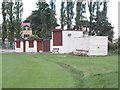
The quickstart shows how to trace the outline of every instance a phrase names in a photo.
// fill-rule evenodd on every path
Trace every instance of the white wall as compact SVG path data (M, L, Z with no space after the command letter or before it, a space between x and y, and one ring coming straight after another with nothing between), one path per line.
M60 49L59 53L68 53L73 52L77 49L87 50L89 51L88 55L108 55L108 37L106 36L89 36L83 37L83 32L81 31L62 31L63 39L63 46L53 46L53 32L52 35L52 39L50 45L51 43L50 49L52 53L53 48L58 48ZM71 35L69 38L68 34L71 33Z
M16 45L16 41L15 44L15 52L23 52L23 41L21 41L20 44L20 48L17 48Z
M63 31L63 45L64 53L66 53L75 52L73 51L77 48L79 48L80 40L81 37L83 37L83 32L81 31ZM68 34L71 34L71 36L68 36Z
M37 41L34 41L34 47L32 48L29 47L29 41L26 41L26 49L25 47L26 50L24 51L29 52L37 52ZM15 45L15 52L24 52L23 49L23 41L21 41L20 44L20 48L17 48L16 46L16 42Z
M107 55L108 53L108 37L106 36L94 36L90 38L90 55Z
M81 37L80 40L80 44L79 49L88 50L89 50L90 46L89 48L90 44L90 38L88 37Z
M62 31L62 37L63 35L62 40L63 38L62 42L63 40L63 45L61 46L53 46L53 34L52 32L52 36L51 44L50 49L52 53L53 48L59 48L59 53L68 53L72 52L77 48L79 48L80 41L79 43L80 37L84 36L83 35L83 32L81 31ZM71 34L71 36L68 36L68 34Z
M81 44L80 42L80 49L84 50L88 50L89 51L88 55L107 55L108 53L108 37L106 36L89 36L85 37L82 37L80 40Z
M64 53L63 46L53 46L53 32L52 35L52 39L50 41L50 52L53 52L54 47L55 48L59 48L59 53Z

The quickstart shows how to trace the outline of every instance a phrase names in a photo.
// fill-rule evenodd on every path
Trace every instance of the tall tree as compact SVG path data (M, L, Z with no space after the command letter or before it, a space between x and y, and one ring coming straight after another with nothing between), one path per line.
M100 30L101 26L98 24L102 21L100 20L101 14L100 13L101 11L100 10L102 3L101 1L96 1L96 7L95 5L96 9L95 21L96 21L94 24L94 34L97 34Z
M74 6L75 2L74 4L73 0L67 0L67 4L66 8L67 14L67 29L71 29L72 27L72 21L74 14L74 10L73 12Z
M47 29L46 16L46 11L48 7L48 4L45 2L38 2L38 10L40 14L40 17L39 17L41 21L41 30L40 34L41 32L41 37L44 38L46 38L48 35Z
M77 0L76 11L76 16L75 21L77 30L81 29L82 31L82 22L84 18L85 18L87 17L83 16L83 13L85 13L85 8L86 4L82 2L84 1L83 0L81 1Z
M90 14L89 21L89 33L87 34L91 35L95 34L93 33L93 29L94 25L93 27L93 21L95 17L94 13L95 15L95 10L96 2L93 2L93 0L87 0L88 2L89 14Z
M56 0L50 0L50 9L52 10L47 9L49 10L50 18L50 19L48 23L49 25L50 23L50 31L55 28L57 19L55 18L56 12Z
M31 15L25 20L28 21L31 23L32 23L33 34L35 34L39 36L41 38L47 38L47 39L51 38L51 30L57 26L57 21L55 17L55 15L55 11L53 11L53 10L49 4L45 2L39 2L38 1L37 6L38 9L33 11ZM53 14L50 12L54 12ZM52 20L51 18L52 16Z
M11 49L13 44L14 38L14 31L15 33L14 24L14 13L13 15L14 12L13 7L14 9L14 4L12 0L9 1L11 2L8 2L7 7L8 9L7 13L8 11L9 24L9 29L8 27L9 32L8 30L9 37L10 45Z
M102 11L98 11L100 12L96 14L98 14L97 17L98 15L96 22L97 26L96 24L97 28L97 35L104 36L108 36L108 38L111 42L112 41L114 32L113 33L113 28L111 24L112 23L109 23L107 16L107 3L109 3L105 1L107 0L104 0L103 3L103 10Z
M56 0L50 0L50 8L54 11L56 11L56 4L55 6Z
M20 26L22 18L23 8L23 4L22 0L20 1L16 1L15 4L14 8L15 18L15 26L16 36L14 36L18 39L20 39L21 35L20 33L21 29L21 26Z
M62 0L61 5L60 14L60 18L61 28L64 29L64 27L66 24L66 13L65 6L65 2L66 1Z
M4 2L3 0L2 5L2 14L3 18L2 29L2 43L4 49L5 38L7 38L7 9L6 5L7 7L7 2Z

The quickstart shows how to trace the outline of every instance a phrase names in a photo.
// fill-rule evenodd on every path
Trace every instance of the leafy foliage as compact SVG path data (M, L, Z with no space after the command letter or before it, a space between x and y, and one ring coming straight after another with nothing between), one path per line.
M21 32L21 28L20 24L21 26L22 15L23 9L23 5L22 1L18 1L20 2L15 2L14 10L15 16L15 21L14 26L15 24L15 29L16 35L14 36L18 39L22 38L21 37L20 30Z
M103 10L101 11L97 10L96 21L96 25L95 30L96 28L96 34L99 36L108 36L108 38L111 42L112 41L114 32L113 33L113 28L111 24L111 22L110 24L107 18L107 2L103 2ZM98 3L97 2L97 6L98 8L100 6L101 2L98 7Z
M2 30L2 37L3 47L4 45L5 39L7 38L10 43L11 49L12 47L12 43L13 45L14 38L20 39L20 35L21 37L20 33L21 29L20 26L22 13L23 7L22 1L16 2L15 2L11 0L8 2L4 2L3 0L2 5L2 13L3 17ZM16 32L16 37L15 35Z
M52 9L52 5L50 9L49 5L50 6L48 3L44 2L38 2L37 4L38 10L33 11L31 15L25 20L28 21L32 24L33 34L38 35L38 37L43 38L51 38L51 30L57 26L57 21L55 17L55 12L53 8Z
M83 13L85 13L85 8L86 4L82 4L84 3L82 2L77 1L76 10L76 16L75 21L77 30L81 29L82 31L82 22L84 18L85 20L85 16L83 16Z
M72 27L72 20L74 15L74 11L73 10L75 2L74 4L73 0L67 0L66 13L67 11L67 29L71 29Z
M113 28L111 24L108 20L107 15L107 5L108 1L107 3L106 0L103 1L105 2L94 2L92 1L90 2L88 7L89 7L90 18L89 25L89 35L105 36L108 36L108 38L111 42L112 41L114 32L113 33ZM100 11L101 6L103 6L102 11Z
M108 36L108 38L111 42L114 34L112 25L111 24L108 20L107 15L107 4L106 0L104 0L102 3L101 0L99 2L91 0L87 0L88 2L88 10L90 15L89 20L84 20L86 17L82 14L86 13L86 4L83 4L83 2L79 2L79 0L65 0L67 1L62 0L61 5L60 13L60 18L61 28L64 29L65 25L67 25L67 29L71 29L73 25L73 20L75 12L76 13L75 22L75 28L80 29L82 29L82 26L86 26L86 33L87 31L89 35L106 36ZM32 11L32 14L23 22L29 22L32 24L33 34L38 36L39 38L46 39L50 39L51 37L51 30L58 26L56 16L56 0L50 0L49 4L44 1L45 2L39 2L35 5L37 5L37 10ZM23 10L23 5L22 1L20 2L12 2L12 0L9 2L3 2L2 5L2 14L3 18L2 29L3 29L2 34L2 39L3 45L6 38L8 38L10 42L11 45L11 47L14 40L14 38L20 39L21 34L20 36L21 27L20 29L21 18ZM75 6L75 2L76 4L76 12L74 10ZM89 30L87 30L87 27L89 27Z
M65 2L62 0L61 5L60 14L61 12L60 17L61 28L64 29L64 27L66 24L66 18L67 20L66 13Z
M8 37L10 42L10 46L12 49L12 45L14 40L14 34L15 30L14 25L14 17L13 12L14 14L13 7L14 9L14 4L11 0L9 3L8 1L7 8L8 8L7 11L9 17L8 18L9 21L8 26L9 24L8 31L9 29L8 33L10 35Z
M89 19L90 17L89 26L89 33L88 31L89 35L93 35L92 30L93 32L93 26L94 28L93 23L95 10L95 6L96 2L94 2L91 0L90 1L88 4L89 12L90 16Z
M120 54L120 38L119 36L118 43L118 54Z
M3 18L2 29L2 44L4 48L5 37L6 39L7 37L7 9L6 11L7 7L7 3L3 2L2 5L2 14Z
M31 35L29 38L29 40L36 40L41 39L36 35Z

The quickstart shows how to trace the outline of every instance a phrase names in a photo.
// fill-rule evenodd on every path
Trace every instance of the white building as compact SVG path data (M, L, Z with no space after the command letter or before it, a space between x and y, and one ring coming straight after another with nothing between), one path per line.
M41 39L37 40L19 40L15 41L15 52L49 52L50 50L50 40L46 40Z
M52 39L50 43L51 44L50 47L50 51L54 53L71 53L77 51L75 50L80 50L80 52L87 52L87 55L107 55L108 53L108 37L106 36L89 36L83 37L83 32L81 31L69 30L65 30L55 29L57 30L53 30L52 35Z
M66 53L70 53L74 51L75 49L79 47L80 41L79 43L80 37L83 37L83 32L81 31L69 30L65 30L55 29L57 30L53 30L52 35L52 39L50 43L51 44L50 48L51 52Z
M80 42L79 49L82 50L87 50L88 51L88 55L107 55L108 53L108 37L106 36L86 36L88 37L84 37L80 38Z
M53 53L75 53L73 54L81 53L78 55L84 54L89 56L92 55L97 55L95 56L103 55L107 55L108 53L108 37L106 36L87 36L83 37L83 31L71 30L66 30L56 29L52 31L52 37L51 41L49 40L30 40L16 41L15 46L15 51L18 52L42 52L40 51L45 52L49 52L49 51Z
M29 23L22 23L21 26L22 30L21 31L21 36L23 39L27 39L32 35L32 31L31 24Z

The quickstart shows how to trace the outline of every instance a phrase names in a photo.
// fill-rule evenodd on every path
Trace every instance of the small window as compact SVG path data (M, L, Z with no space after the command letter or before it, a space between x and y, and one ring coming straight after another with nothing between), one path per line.
M26 37L25 33L24 35L24 39Z
M26 36L29 37L29 34Z
M28 38L29 36L29 34L24 34L24 38Z
M29 47L32 48L34 47L34 41L32 40L33 41L29 41Z
M19 48L20 48L20 41L16 41L16 47Z

